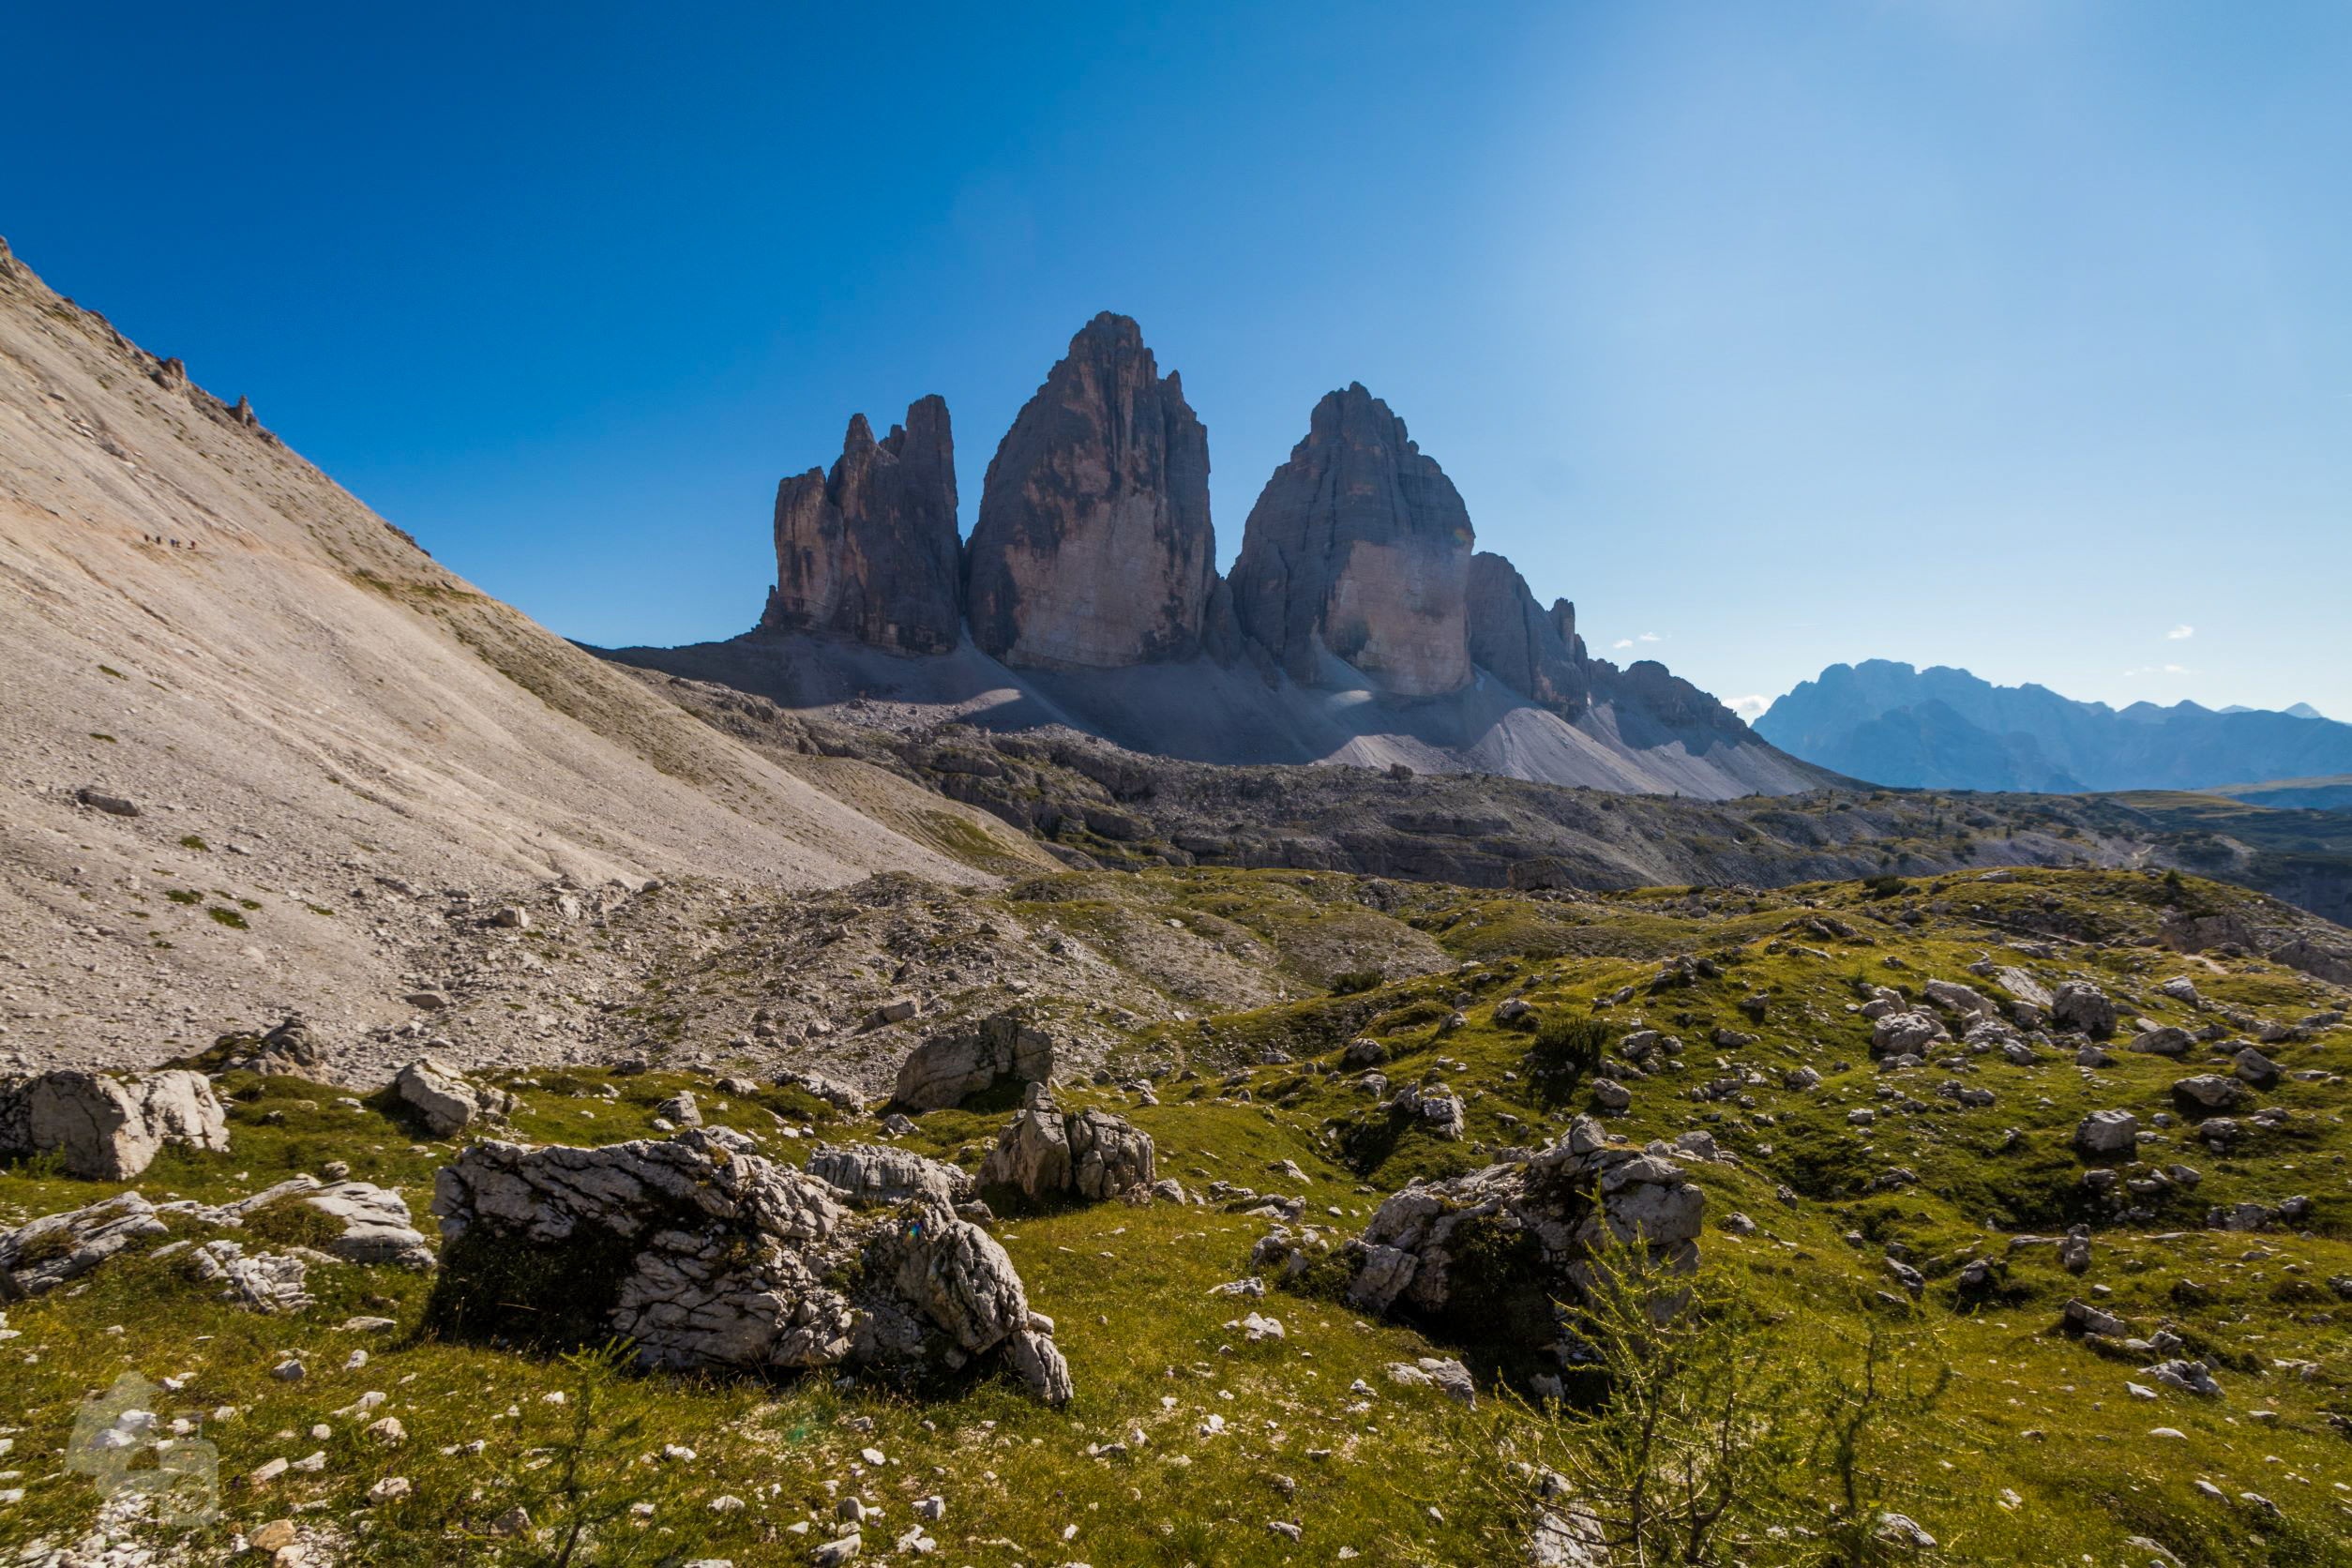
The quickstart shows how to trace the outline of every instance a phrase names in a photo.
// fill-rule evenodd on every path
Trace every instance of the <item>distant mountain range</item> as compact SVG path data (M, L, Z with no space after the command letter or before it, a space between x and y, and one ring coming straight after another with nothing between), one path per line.
M2233 708L2217 711L2185 701L2164 708L2145 701L2118 710L2103 703L2073 701L2038 685L2001 687L1959 669L1873 660L1832 666L1775 701L1754 728L1766 740L1799 758L1853 776L1894 786L2054 792L2148 789L2189 790L2352 774L2352 726L2327 719L2304 703L2284 712Z

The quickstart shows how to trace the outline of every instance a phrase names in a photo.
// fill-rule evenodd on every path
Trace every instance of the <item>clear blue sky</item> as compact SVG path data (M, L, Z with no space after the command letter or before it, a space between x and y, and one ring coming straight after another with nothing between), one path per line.
M885 425L923 392L950 400L968 524L993 445L1078 324L1105 307L1135 315L1209 426L1221 557L1320 392L1358 378L1389 401L1462 489L1485 545L1513 556L1541 596L1569 595L1597 652L1654 655L1726 698L1776 693L1832 661L1891 656L2105 700L2352 705L2352 8L2333 0L1731 4L1391 6L974 7L38 7L11 18L0 232L53 283L233 397L456 568L567 635L603 643L720 638L750 625L773 574L766 531L776 477L832 459L853 409Z

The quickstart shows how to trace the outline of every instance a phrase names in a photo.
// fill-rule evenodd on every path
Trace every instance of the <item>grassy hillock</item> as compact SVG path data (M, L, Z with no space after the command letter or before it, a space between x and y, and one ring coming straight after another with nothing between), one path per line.
M1139 1029L1101 1078L1059 1097L1124 1114L1157 1141L1161 1175L1303 1199L1303 1222L1352 1234L1389 1193L1550 1142L1594 1106L1590 1070L1545 1071L1546 1025L1597 1019L1610 1042L1641 1028L1676 1037L1607 1128L1634 1143L1706 1131L1723 1157L1684 1162L1708 1197L1701 1297L1738 1320L1759 1404L1743 1420L1787 1461L1758 1483L1755 1533L1713 1560L1766 1564L1876 1559L1966 1564L2352 1562L2352 1034L2341 988L2240 951L2182 954L2153 943L2184 895L2224 911L2248 895L2133 872L2046 871L1752 890L1656 889L1573 897L1364 883L1338 874L1197 869L1138 878L1132 896L1216 941L1274 953L1292 1000ZM98 1496L64 1460L78 1407L128 1371L165 1385L164 1409L220 1450L224 1513L183 1544L187 1561L219 1560L272 1521L289 1521L319 1561L551 1563L573 1519L596 1521L573 1561L805 1562L852 1495L882 1512L863 1531L870 1560L919 1523L948 1564L1441 1564L1523 1561L1544 1464L1577 1476L1576 1421L1490 1385L1473 1409L1384 1373L1425 1355L1512 1365L1514 1319L1412 1326L1356 1312L1315 1277L1250 1301L1212 1292L1242 1275L1267 1222L1235 1200L1004 1214L996 1229L1068 1358L1078 1395L1056 1411L991 1379L908 1395L855 1381L645 1375L426 1331L430 1275L338 1263L312 1267L309 1311L267 1318L223 1304L173 1258L123 1257L48 1296L8 1304L0 1366L0 1542L72 1544L98 1526ZM135 1185L148 1196L229 1199L337 1159L424 1209L453 1144L421 1138L384 1099L294 1078L230 1076L231 1153L164 1153ZM2035 1044L2028 1060L1939 1046L1926 1065L1882 1070L1859 1008L1867 989L1961 981L2005 1004L1998 967L2099 985L2122 1018L2104 1065L2076 1065L2073 1042ZM656 1102L691 1086L705 1113L797 1165L816 1139L877 1139L877 1125L786 1089L722 1094L707 1078L576 1069L511 1076L514 1137L589 1145L650 1136ZM2239 1137L2219 1147L2174 1104L2174 1082L2227 1064L2203 1041L2182 1061L2128 1049L2136 1020L2263 1043L2284 1076L2233 1115ZM2178 1393L2059 1323L2077 1297L2211 1367L2219 1396ZM1466 1137L1446 1140L1384 1110L1340 1053L1358 1036L1380 1041L1392 1085L1444 1082L1464 1100ZM121 1187L63 1179L37 1159L0 1173L0 1225L85 1204ZM961 1108L918 1117L905 1146L975 1167L1004 1115ZM1843 1478L1858 1474L1872 1503L1918 1521L1932 1549L1838 1535ZM2130 1160L2086 1161L2072 1141L2086 1113L2132 1110L2146 1136ZM1845 1464L1817 1446L1868 1369L1879 1387ZM2208 1211L2302 1197L2309 1217L2252 1231L2212 1228ZM1065 904L1065 924L1115 951L1126 897ZM1386 940L1411 961L1325 986ZM2070 1274L2052 1238L2087 1224L2090 1263ZM1235 1321L1251 1309L1281 1319L1284 1337L1249 1342ZM249 1485L270 1459L319 1460ZM358 1315L393 1319L384 1333L341 1328Z

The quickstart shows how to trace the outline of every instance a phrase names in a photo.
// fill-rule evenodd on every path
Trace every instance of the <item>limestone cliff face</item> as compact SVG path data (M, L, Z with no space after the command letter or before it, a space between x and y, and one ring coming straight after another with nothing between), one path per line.
M1395 696L1420 697L1454 692L1469 683L1471 662L1466 619L1472 527L1461 498L1435 461L1422 454L1387 406L1358 384L1325 396L1313 411L1309 433L1270 480L1246 521L1244 543L1232 575L1233 602L1240 625L1302 683L1319 684L1323 656L1336 656Z
M984 650L1011 664L1053 668L1106 668L1187 657L1198 652L1214 574L1205 429L1187 404L1175 373L1162 378L1134 320L1104 312L1080 329L1038 392L1024 406L989 465L967 559L967 608L973 639Z
M910 405L905 423L877 444L863 413L852 417L841 456L828 474L816 469L784 479L777 489L774 524L778 578L761 625L766 629L820 632L913 653L943 653L957 646L961 621L960 562L952 435L944 400L930 395Z
M1574 630L1574 605L1558 599L1548 612L1540 608L1521 575L1505 557L1490 552L1479 552L1470 559L1468 584L1468 635L1471 660L1513 690L1566 717L1575 718L1590 702L1591 685L1581 644Z

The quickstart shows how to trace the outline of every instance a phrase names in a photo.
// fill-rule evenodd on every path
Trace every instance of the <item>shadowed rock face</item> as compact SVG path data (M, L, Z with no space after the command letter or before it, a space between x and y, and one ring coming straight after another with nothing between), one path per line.
M1214 576L1206 430L1184 400L1177 375L1161 376L1134 320L1105 313L1088 324L1020 413L990 462L968 556L967 604L973 638L981 648L1011 664L1050 668L1109 668L1192 656L1198 650Z
M1295 680L1321 685L1320 657L1334 655L1396 696L1431 696L1457 690L1469 682L1471 663L1465 618L1473 527L1460 496L1434 460L1420 453L1402 422L1359 384L1325 396L1313 412L1309 434L1273 475L1247 520L1243 548L1231 577L1240 626L1274 653Z
M1520 574L1506 558L1488 551L1473 555L1469 567L1467 626L1470 658L1512 689L1571 719L1589 703L1590 688L1581 648L1574 631L1574 606L1559 599L1548 612L1540 608Z
M956 647L961 623L960 565L952 437L947 405L935 394L910 405L905 423L877 444L863 414L852 416L842 454L828 474L813 469L779 483L774 522L778 577L761 625L768 629L823 632L914 653L940 653Z

